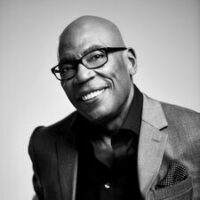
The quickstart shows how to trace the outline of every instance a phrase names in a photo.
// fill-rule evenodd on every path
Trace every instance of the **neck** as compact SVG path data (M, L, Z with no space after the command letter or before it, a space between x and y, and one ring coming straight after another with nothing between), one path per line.
M110 120L105 124L106 129L108 129L110 131L114 132L118 131L124 122L128 113L129 109L131 105L132 100L134 95L134 87L131 87L131 90L128 96L126 101L122 107L121 112L116 116Z

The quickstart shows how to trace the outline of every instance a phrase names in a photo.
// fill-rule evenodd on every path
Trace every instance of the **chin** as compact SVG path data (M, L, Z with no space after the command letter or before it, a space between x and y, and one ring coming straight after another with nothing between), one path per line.
M100 124L105 122L105 121L109 120L110 116L111 118L111 113L109 109L98 109L89 113L85 112L86 113L82 113L89 121Z
M88 113L90 114L84 114L85 117L90 121L95 123L99 123L105 119L105 116L102 114L97 113L99 114L95 113L95 114Z

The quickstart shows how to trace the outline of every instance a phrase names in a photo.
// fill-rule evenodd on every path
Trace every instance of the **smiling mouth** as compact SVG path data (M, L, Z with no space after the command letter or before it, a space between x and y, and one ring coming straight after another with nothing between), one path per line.
M95 99L95 98L104 92L106 88L104 88L102 89L96 90L91 92L87 94L82 96L81 99L81 100L85 102L88 101Z

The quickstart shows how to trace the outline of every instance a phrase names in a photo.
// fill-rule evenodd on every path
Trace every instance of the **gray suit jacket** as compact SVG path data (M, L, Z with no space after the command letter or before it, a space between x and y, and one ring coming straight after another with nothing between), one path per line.
M177 106L159 102L144 95L141 129L138 150L138 174L140 189L144 199L149 200L157 200L161 199L172 200L179 200L200 199L200 114L191 110ZM29 145L29 152L33 165L34 174L33 179L34 188L39 199L44 200L75 200L76 192L77 171L78 163L78 155L73 131L71 127L76 120L76 112L63 120L55 124L48 127L40 127L35 130L31 137ZM173 180L178 179L178 182L160 187L160 183L164 180ZM174 163L178 163L178 167L172 167ZM182 169L184 169L185 176L182 176ZM170 172L175 170L175 174Z

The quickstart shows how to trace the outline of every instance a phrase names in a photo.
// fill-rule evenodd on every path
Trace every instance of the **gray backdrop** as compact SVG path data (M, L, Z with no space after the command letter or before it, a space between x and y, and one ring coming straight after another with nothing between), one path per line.
M65 26L74 19L85 14L102 16L115 22L121 30L127 45L134 48L138 57L138 71L135 77L135 81L142 91L155 98L194 109L200 112L200 0L195 0L90 0L0 0L0 98L0 200L26 200L31 199L33 192L31 180L32 172L32 166L27 154L27 147L30 134L36 125L47 125L62 118L73 110L58 82L50 72L50 68L57 63L56 51L58 36Z

